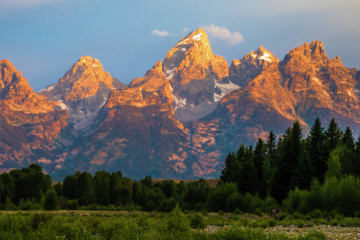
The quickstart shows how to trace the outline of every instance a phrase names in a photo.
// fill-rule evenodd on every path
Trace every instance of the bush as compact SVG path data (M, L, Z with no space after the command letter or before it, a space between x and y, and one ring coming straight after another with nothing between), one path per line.
M359 218L360 218L360 211L357 211L354 213L354 217Z
M49 190L45 195L44 209L47 210L53 210L57 209L58 204L57 197L57 192L56 194L55 190Z
M254 212L254 214L258 216L262 216L263 214L261 208L256 208Z
M171 212L176 206L176 200L172 197L168 199L164 199L161 203L160 206L160 209L158 210L165 212Z
M277 226L277 221L276 220L272 218L272 219L269 220L269 225L270 227L274 227Z
M66 203L66 208L70 210L75 210L79 208L79 204L77 200L78 199L73 199L75 200L68 200Z
M189 226L187 220L185 216L181 211L181 210L178 205L177 205L173 211L168 215L167 225L168 225L167 229L172 232L184 232L188 230Z
M219 215L223 215L224 213L224 211L223 210L219 210L218 213Z
M299 219L299 220L296 221L296 226L299 228L304 228L305 226L305 222L304 221Z
M48 213L39 213L41 214L35 213L36 214L32 215L31 221L31 225L33 229L38 229L40 224L45 224L49 221L52 220L53 216L52 214Z
M196 214L192 216L190 220L190 226L194 229L202 229L206 227L206 224L205 224L203 216L199 214Z
M226 210L226 202L229 197L233 194L237 192L238 192L237 186L233 183L225 183L217 186L216 189L211 192L209 198L209 203L210 211L216 212L220 210Z
M242 212L239 208L236 208L234 212L233 213L233 214L238 215L239 215L243 214L243 210Z
M316 209L312 212L311 216L315 219L320 219L323 215L324 214L320 211L322 210Z
M202 209L201 213L202 213L203 216L208 216L208 211L206 209Z

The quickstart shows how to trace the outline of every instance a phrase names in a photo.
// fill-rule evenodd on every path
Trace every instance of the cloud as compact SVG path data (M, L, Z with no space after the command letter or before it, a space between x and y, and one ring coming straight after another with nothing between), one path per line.
M185 32L189 31L187 30L189 29L184 27L183 30Z
M151 33L158 36L163 37L168 35L168 32L166 31L160 31L155 29L155 30L150 31L153 32Z
M230 46L234 46L244 41L244 37L237 31L231 33L225 26L219 27L213 24L210 24L212 25L204 26L204 28L209 35L213 38L215 38L223 40Z

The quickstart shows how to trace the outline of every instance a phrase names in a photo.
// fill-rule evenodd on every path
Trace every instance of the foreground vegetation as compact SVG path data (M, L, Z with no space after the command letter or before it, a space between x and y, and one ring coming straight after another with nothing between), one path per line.
M334 219L331 223L321 218L308 221L305 216L287 216L281 221L270 219L268 215L261 217L249 214L196 213L192 212L185 214L181 212L180 208L176 208L170 213L164 213L156 212L152 213L133 211L110 212L90 211L75 211L35 212L31 211L23 212L1 212L0 217L0 239L205 239L296 239L343 239L350 236L354 238L360 235L360 229L351 226L360 224L359 219L343 218Z

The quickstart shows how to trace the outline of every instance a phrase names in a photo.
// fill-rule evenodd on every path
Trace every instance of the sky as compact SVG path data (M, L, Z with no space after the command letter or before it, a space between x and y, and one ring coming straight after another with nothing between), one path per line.
M240 59L246 54L262 45L281 60L292 49L304 43L319 40L323 42L326 53L331 59L339 55L346 67L360 69L360 0L354 0L228 0L221 1L215 0L158 0L154 1L134 0L128 1L112 0L0 0L0 59L9 59L29 82L30 86L37 92L46 86L57 82L81 56L91 56L99 60L110 75L125 83L129 83L132 79L143 76L159 59L164 60L166 53L183 37L191 31L201 27L207 31L213 52L226 58L229 65L233 59Z

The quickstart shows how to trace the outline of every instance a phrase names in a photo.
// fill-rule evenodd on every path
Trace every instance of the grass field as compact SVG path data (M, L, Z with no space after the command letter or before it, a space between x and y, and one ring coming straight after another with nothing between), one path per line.
M318 219L309 221L287 217L282 221L277 221L267 216L260 217L252 214L200 213L181 213L179 209L175 209L172 213L162 213L156 212L152 213L136 211L22 211L3 211L0 215L0 239L178 239L305 239L360 239L360 221L356 218L335 219L329 222L324 219Z

